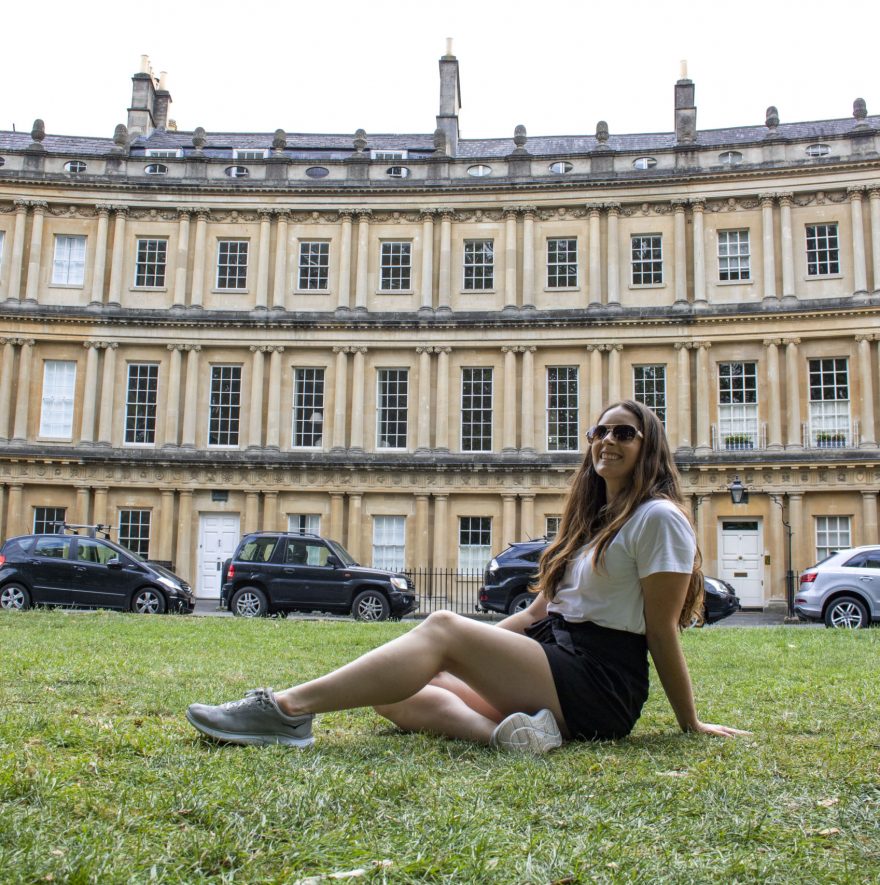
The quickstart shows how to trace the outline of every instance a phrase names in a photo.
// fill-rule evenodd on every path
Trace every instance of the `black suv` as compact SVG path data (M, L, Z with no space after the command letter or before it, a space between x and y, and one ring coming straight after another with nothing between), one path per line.
M375 621L402 617L418 608L413 581L403 574L360 566L339 543L313 534L272 532L256 532L243 537L231 559L224 564L220 607L230 609L234 615L252 617L291 611L319 611L350 614L358 620Z
M146 561L131 551L105 538L90 536L61 533L18 536L8 539L0 549L0 609L23 610L40 604L74 607L103 607L150 614L172 611L192 613L195 601L189 585L163 566Z
M484 573L484 582L479 592L478 610L511 614L528 607L536 596L530 585L537 575L540 557L549 542L546 538L533 541L514 543L490 561ZM706 576L705 581L704 610L704 623L714 623L740 610L740 602L731 585L719 579Z

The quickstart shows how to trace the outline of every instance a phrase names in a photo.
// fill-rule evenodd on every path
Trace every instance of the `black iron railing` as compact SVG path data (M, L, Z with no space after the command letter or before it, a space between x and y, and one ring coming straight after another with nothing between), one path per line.
M478 596L483 580L483 570L433 569L420 568L405 570L414 583L419 602L418 616L442 609L446 609L462 614L471 614L477 611Z

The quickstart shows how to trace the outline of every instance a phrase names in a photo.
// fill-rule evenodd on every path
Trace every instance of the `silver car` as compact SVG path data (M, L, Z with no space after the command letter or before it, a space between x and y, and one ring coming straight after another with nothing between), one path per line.
M880 621L880 546L863 546L836 552L804 572L800 577L800 586L795 601L795 611L799 618L818 621L824 620L827 627L863 628L869 626L872 621Z

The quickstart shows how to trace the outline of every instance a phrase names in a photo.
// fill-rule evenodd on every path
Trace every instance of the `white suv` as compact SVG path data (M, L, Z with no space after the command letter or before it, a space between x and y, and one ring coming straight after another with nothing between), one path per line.
M796 614L803 619L824 621L827 627L863 628L869 626L872 621L880 621L880 546L863 546L836 552L804 572L800 577L800 586L794 604Z

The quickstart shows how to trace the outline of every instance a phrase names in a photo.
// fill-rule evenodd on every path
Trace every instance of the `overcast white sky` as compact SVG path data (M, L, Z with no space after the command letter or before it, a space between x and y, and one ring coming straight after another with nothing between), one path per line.
M44 0L4 5L0 67L0 129L29 130L35 117L43 117L48 133L111 137L116 124L126 120L133 74L139 69L140 54L149 54L155 72L167 71L173 117L181 130L203 125L208 131L351 133L360 126L369 132L432 133L438 106L438 61L450 36L460 63L462 91L461 132L465 138L511 136L516 123L525 123L530 135L591 134L600 118L616 133L670 131L673 127L673 87L683 58L696 85L699 129L763 123L767 105L777 104L782 122L849 117L855 97L866 98L869 113L880 113L880 72L876 51L880 4L875 0L738 0L732 4L678 0L629 0L609 3L519 0L357 0L244 2L240 0L151 0L146 4L103 0Z

